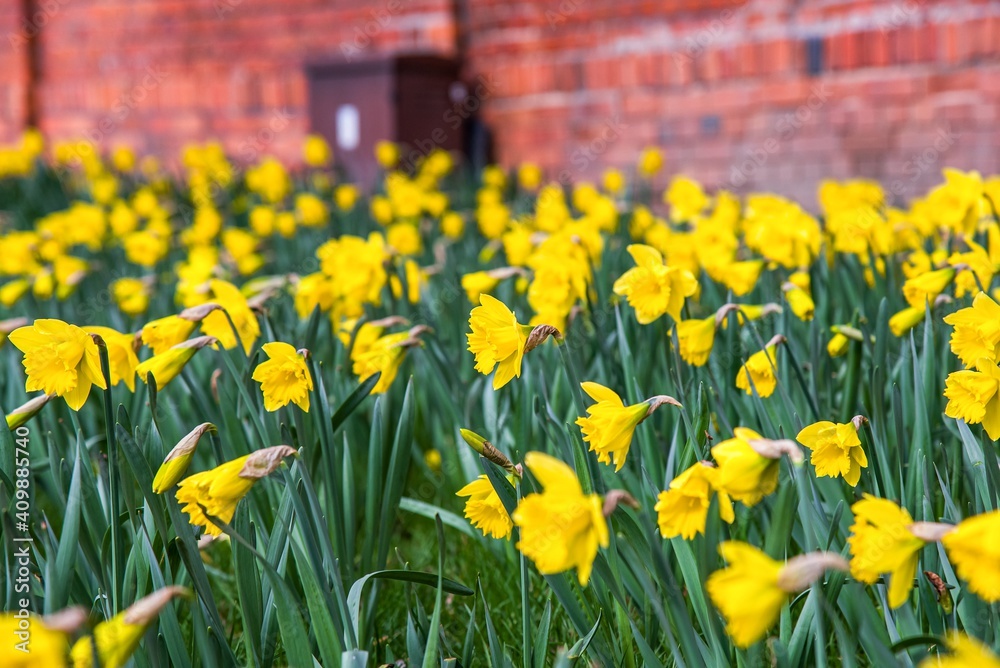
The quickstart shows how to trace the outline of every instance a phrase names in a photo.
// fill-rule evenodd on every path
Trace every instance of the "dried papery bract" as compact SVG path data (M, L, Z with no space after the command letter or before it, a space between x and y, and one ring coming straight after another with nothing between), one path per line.
M610 517L618 507L620 505L624 505L634 509L639 509L641 504L630 494L627 491L620 489L609 490L605 496L602 511L605 518Z
M789 559L779 572L777 583L780 588L789 593L797 593L805 589L821 577L828 570L835 570L843 572L849 572L849 562L838 554L830 552L814 552L797 556Z
M287 445L276 445L256 451L249 456L238 475L243 478L250 479L262 479L277 469L285 457L297 456L297 450Z
M190 596L190 591L184 587L174 585L165 587L137 601L124 612L124 621L128 624L146 626L155 620L164 607L175 597Z
M555 327L547 324L543 324L534 327L528 336L524 346L524 353L527 353L542 344L550 336L557 340L562 340L562 333Z
M754 439L748 441L749 445L755 452L763 457L774 460L780 459L782 455L787 455L794 464L798 465L804 463L804 457L801 449L794 441L787 439L771 440L773 439Z
M955 529L954 525L942 523L921 521L910 524L905 528L913 535L927 543L931 543L939 541L946 535L950 533Z
M644 402L648 405L647 411L644 419L650 417L656 409L663 405L671 405L679 408L683 408L683 405L673 397L668 395L657 395L648 399Z
M73 633L83 626L88 617L87 610L81 606L72 606L45 616L42 619L45 626L51 630L69 634Z
M5 335L19 328L30 324L28 319L23 317L17 317L0 321L0 334Z
M218 303L212 302L208 302L185 309L178 314L178 317L196 323L200 322L211 313L222 308Z

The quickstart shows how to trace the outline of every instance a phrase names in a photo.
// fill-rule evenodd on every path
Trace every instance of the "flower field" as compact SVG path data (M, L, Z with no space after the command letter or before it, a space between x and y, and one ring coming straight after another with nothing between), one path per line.
M304 167L290 170L272 158L238 169L215 143L188 147L175 171L123 148L101 157L86 144L45 145L32 131L0 154L0 301L1 363L0 494L4 547L1 666L662 666L999 666L1000 574L1000 289L1000 179L945 168L940 185L897 209L877 183L863 180L818 183L818 212L776 195L708 192L651 147L627 170L607 169L598 183L553 184L536 165L472 172L438 150L415 162L384 141L375 150L384 175L374 190L346 181L324 140L311 135L303 146Z

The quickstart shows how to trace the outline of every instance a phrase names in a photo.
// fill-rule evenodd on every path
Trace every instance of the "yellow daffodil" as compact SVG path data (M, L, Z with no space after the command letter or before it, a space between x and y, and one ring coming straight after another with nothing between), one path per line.
M38 390L63 397L72 410L78 411L88 399L92 384L106 390L106 383L101 371L98 348L91 335L79 327L54 319L38 319L30 326L21 327L10 333L8 340L24 354L23 364L27 375L25 389L29 392Z
M762 260L747 260L743 261L737 261L721 262L711 267L706 267L713 279L722 283L737 296L743 296L751 292L756 285L764 268L765 264Z
M334 200L339 210L344 212L351 211L355 206L360 196L360 193L356 185L351 184L339 184L334 191Z
M122 278L113 282L110 287L114 300L118 307L124 314L134 317L144 314L148 310L150 291L146 281L134 278Z
M697 462L676 477L670 484L668 490L660 492L655 508L658 515L658 524L661 534L665 538L681 537L686 540L692 539L695 535L704 533L712 495L717 493L720 518L731 524L735 518L732 503L726 491L716 488L718 469L706 462Z
M850 339L844 334L838 331L834 331L833 335L827 344L827 351L830 357L834 358L842 356L847 353L850 343Z
M380 166L384 169L392 169L397 163L399 159L399 149L395 143L383 140L376 143L375 150L375 157Z
M471 303L475 304L480 302L480 295L492 292L499 283L500 278L492 276L491 272L483 271L472 272L461 276L461 285Z
M378 337L371 341L369 346L365 341L356 341L351 356L353 363L352 371L362 382L376 373L382 373L372 391L373 395L386 392L391 385L397 374L407 350L412 347L421 345L419 336L428 329L424 326L417 326L405 332L394 333ZM358 342L362 343L362 348L358 347Z
M754 546L738 541L725 541L719 545L719 552L729 566L711 574L706 582L706 589L713 603L727 620L726 631L738 647L748 647L762 638L777 620L781 609L791 595L803 590L821 577L826 570L847 570L847 564L840 556L832 553L818 552L797 556L785 563L776 561Z
M427 274L413 259L407 258L403 263L402 274L405 278L406 298L409 303L414 304L419 303L422 289L427 282ZM404 287L403 282L399 275L394 274L390 276L390 287L394 298L399 299L403 298L403 291Z
M386 241L389 247L400 255L407 256L418 255L422 250L423 244L419 230L417 226L408 222L393 223L387 230L386 235Z
M940 538L942 525L926 523L915 524L907 511L891 501L865 494L863 499L850 507L855 516L848 542L850 546L852 576L864 583L873 584L882 573L890 576L888 597L890 608L898 608L905 602L914 583L919 553L926 543Z
M942 542L958 576L967 582L969 590L988 603L1000 602L1000 546L997 542L997 536L1000 536L1000 511L992 511L963 520L942 538Z
M702 366L707 363L714 344L717 318L713 315L703 319L691 319L678 322L677 329L679 352L684 361L694 366Z
M265 409L272 412L293 402L306 413L310 410L310 393L313 389L313 381L306 363L308 351L296 349L289 344L281 342L270 342L261 346L268 359L257 366L251 378L261 384Z
M201 325L203 333L216 338L221 346L227 350L237 346L237 334L244 350L247 354L260 334L260 328L256 315L251 308L246 298L234 284L222 280L214 279L209 282L209 292L205 301L219 305L221 309L212 311L203 318ZM234 325L237 332L232 331Z
M637 266L630 269L615 282L613 288L616 295L625 296L635 311L638 322L642 324L649 324L667 312L675 321L679 321L685 298L694 295L698 288L698 282L688 270L666 266L660 252L649 246L638 244L631 244L627 249Z
M82 608L74 607L43 617L28 613L23 615L13 612L0 612L0 664L6 668L63 668L67 665L67 658L70 648L69 635L86 621L86 613Z
M603 189L609 194L616 196L621 194L625 187L625 178L621 171L611 168L604 171L601 181Z
M246 495L257 481L265 477L278 468L284 458L298 454L296 450L285 444L262 449L222 464L216 468L189 476L179 483L176 498L183 506L182 510L189 515L192 525L205 527L206 535L221 536L222 530L209 519L206 513L226 523L230 523L240 500Z
M0 287L0 304L8 308L14 306L31 288L31 282L26 279L18 279L7 282Z
M178 375L198 350L206 346L215 344L217 340L209 336L201 336L180 343L138 364L135 370L139 377L144 383L148 383L148 378L151 374L155 380L157 388L161 389Z
M441 469L443 461L441 453L438 449L433 448L424 452L424 462L430 470L436 474L441 472Z
M950 284L955 276L956 270L950 266L941 269L930 271L908 279L903 286L903 293L906 300L912 307L923 307L925 303L934 301Z
M93 636L82 637L72 647L70 655L74 668L91 668L94 664L95 647L100 668L120 668L126 665L138 646L147 629L173 597L187 595L188 590L178 586L170 586L159 590L137 601L131 606L110 619L99 623L94 630Z
M324 167L328 165L331 159L331 151L329 145L321 135L315 134L308 134L303 144L303 157L307 165L314 167Z
M794 464L801 463L803 457L798 447L790 441L765 439L753 430L737 426L734 430L734 437L721 442L711 448L711 453L720 468L715 482L717 490L748 506L756 505L763 497L775 492L778 482L780 457L787 454Z
M486 536L491 536L497 539L509 539L513 524L487 475L481 475L475 480L466 485L455 494L461 497L467 497L464 513L467 519Z
M617 472L621 469L626 460L635 428L659 406L665 403L681 406L673 397L658 396L635 405L625 406L619 395L612 390L594 382L582 382L581 387L596 403L587 408L588 417L579 417L575 423L581 427L584 441L588 443L590 451L597 452L599 462L614 465Z
M990 650L990 648L978 641L960 632L954 632L949 635L944 644L948 652L946 656L929 656L919 664L919 668L1000 668L1000 658Z
M16 317L0 321L0 348L6 343L11 332L30 324L27 318Z
M499 389L515 377L520 376L525 346L532 328L519 324L513 311L509 310L502 302L485 293L480 295L480 305L472 309L469 320L471 331L467 334L468 350L474 354L476 363L475 369L486 376L496 368L496 373L493 380L493 389Z
M779 335L770 341L764 349L751 355L737 373L735 384L737 388L752 396L756 392L762 398L770 397L775 390L778 382L776 374L777 364L777 344L785 339Z
M662 152L658 149L654 147L647 147L641 152L637 166L638 173L644 178L649 179L656 175L662 169L664 160Z
M185 310L177 315L166 316L146 323L141 330L141 339L143 344L151 348L154 355L160 354L188 339L200 322L212 311L219 308L218 304L208 303Z
M201 437L206 433L216 433L216 427L210 423L202 423L196 427L177 443L164 459L155 476L152 485L153 493L162 494L175 485L182 478L188 467Z
M812 451L811 460L818 477L843 477L846 482L852 486L856 486L860 478L860 470L867 467L867 459L858 436L858 429L866 419L858 415L852 422L844 424L822 421L810 425L801 430L796 437L797 441Z
M1000 370L995 363L987 359L981 359L977 362L975 370L964 370L953 372L947 376L944 396L949 400L944 413L949 417L963 420L969 424L982 424L991 440L1000 440Z
M943 319L945 323L953 326L951 337L951 350L963 363L968 368L975 366L980 358L995 363L1000 361L1000 305L984 292L979 292L973 300L973 305L950 314Z
M512 516L513 523L520 529L520 539L516 546L525 556L532 560L542 575L556 574L575 567L580 585L587 585L599 547L607 547L609 543L608 523L603 514L601 498L595 494L584 494L573 469L558 459L538 452L529 452L525 457L525 464L543 488L543 492L529 494L521 500Z
M664 202L670 206L670 215L673 222L691 221L702 213L709 203L709 199L698 182L686 176L677 176L672 180L668 189L664 194Z
M135 335L130 333L121 333L111 328L96 326L90 326L82 328L88 333L100 336L107 346L109 361L111 382L114 386L123 381L130 391L134 391L135 383L135 370L139 362L136 351L138 341Z
M903 336L923 321L925 316L926 310L925 305L921 304L920 306L916 306L905 308L891 316L889 320L889 327L894 336L899 337Z
M450 239L458 239L462 237L465 227L465 220L462 215L451 210L443 215L440 222L441 233Z
M533 191L537 190L541 184L542 178L542 172L539 166L533 163L525 162L518 167L517 174L518 185L524 190Z
M787 283L782 287L784 295L790 306L792 311L800 320L807 321L812 320L815 312L815 305L811 296L808 291L792 283Z

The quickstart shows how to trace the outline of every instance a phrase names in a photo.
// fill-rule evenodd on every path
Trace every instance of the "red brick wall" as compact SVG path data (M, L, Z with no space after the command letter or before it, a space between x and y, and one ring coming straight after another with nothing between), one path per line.
M940 169L947 164L1000 173L1000 2L955 0L840 1L650 2L634 0L473 1L470 68L493 71L499 92L488 107L488 119L496 129L500 157L507 163L531 157L571 178L593 177L605 163L629 164L643 145L663 145L670 169L682 169L712 185L746 191L756 188L774 189L813 202L816 181L824 177L873 176L905 198L940 180ZM818 77L808 77L806 37L823 42L823 71Z
M3 39L0 43L0 139L9 140L15 138L27 121L27 97L28 65L27 54L31 37L37 32L30 21L23 21L25 14L19 0L9 0L0 4L0 35Z
M394 50L450 52L454 43L452 12L448 0L383 0L372 4L340 0L34 0L38 3L53 2L57 7L42 32L38 92L42 130L51 136L65 138L85 136L110 146L123 142L147 151L173 153L186 141L219 137L233 154L248 154L247 147L297 160L301 140L308 127L303 62L334 58L360 58Z
M1000 2L981 0L458 0L462 31L456 30L454 0L31 0L35 7L49 7L39 36L37 98L41 128L54 137L90 136L106 145L129 142L143 150L172 153L185 141L219 136L234 154L249 146L293 159L306 129L304 61L328 58L357 58L395 51L455 52L458 33L466 36L468 77L488 76L493 85L483 113L495 132L498 157L507 164L526 159L540 161L553 177L594 178L606 164L631 165L639 148L653 144L664 147L671 170L682 169L711 185L739 190L774 189L812 202L815 182L822 177L860 175L880 178L904 198L935 182L944 164L1000 173ZM0 132L8 137L24 118L24 53L14 46L0 57ZM19 29L19 0L0 4L0 29ZM816 77L807 72L807 39L822 46L822 72Z

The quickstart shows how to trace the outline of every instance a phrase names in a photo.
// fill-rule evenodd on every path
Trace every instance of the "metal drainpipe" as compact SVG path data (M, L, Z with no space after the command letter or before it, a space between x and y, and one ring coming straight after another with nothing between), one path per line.
M452 18L455 29L455 59L458 64L463 76L467 73L464 72L466 65L466 55L468 43L468 32L467 28L468 18L468 6L469 0L452 0Z
M33 23L38 8L36 0L21 0L22 17L26 35L24 72L26 76L24 96L24 114L22 119L24 128L37 127L39 116L36 87L38 82L39 70L39 38L42 27Z

